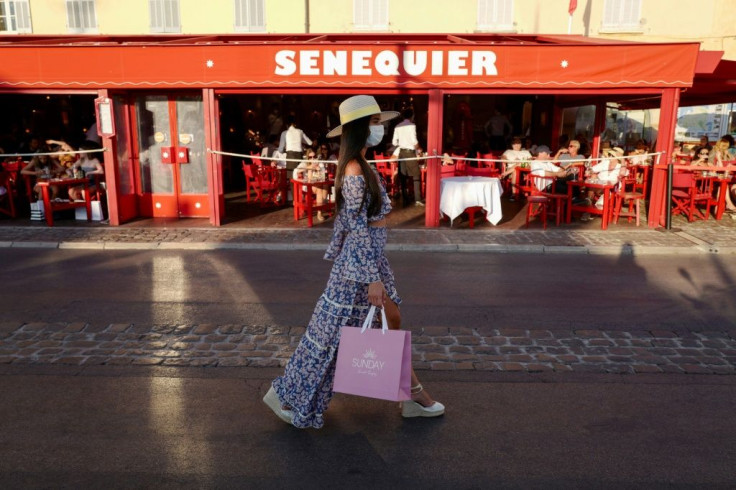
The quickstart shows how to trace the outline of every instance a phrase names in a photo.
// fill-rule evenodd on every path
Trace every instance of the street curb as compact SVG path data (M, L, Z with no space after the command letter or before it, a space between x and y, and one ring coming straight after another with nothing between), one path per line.
M93 250L102 250L106 247L104 242L61 242L57 245L59 249L70 249Z
M559 254L582 255L700 255L707 254L736 255L736 247L713 245L705 243L701 245L667 246L646 246L633 244L615 245L552 245L530 244L513 245L494 243L438 243L434 244L390 243L385 246L387 251L402 252L446 253L450 252L508 254ZM324 251L328 243L240 242L145 242L81 241L1 241L0 248L4 248L84 250L259 250L286 251Z
M11 246L13 248L42 248L46 249L53 248L58 248L59 244L58 242L46 242L30 241L28 242L13 242Z

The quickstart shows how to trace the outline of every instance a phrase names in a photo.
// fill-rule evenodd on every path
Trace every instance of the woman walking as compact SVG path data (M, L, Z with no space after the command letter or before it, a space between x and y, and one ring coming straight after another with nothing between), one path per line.
M390 328L399 330L401 321L398 305L401 301L396 291L393 273L384 252L386 241L386 217L391 210L390 201L377 175L365 159L366 148L377 145L383 138L383 122L398 117L398 112L382 111L372 96L355 96L347 99L339 107L341 125L331 131L327 137L341 136L340 152L336 174L335 190L337 212L332 239L324 258L334 261L326 289L318 301L305 333L281 376L275 379L263 400L279 418L299 428L319 428L323 426L323 414L331 400L337 350L341 326L360 326L371 305L384 308ZM423 388L412 369L411 401L402 402L402 416L407 417L433 417L444 414L444 405L433 400Z

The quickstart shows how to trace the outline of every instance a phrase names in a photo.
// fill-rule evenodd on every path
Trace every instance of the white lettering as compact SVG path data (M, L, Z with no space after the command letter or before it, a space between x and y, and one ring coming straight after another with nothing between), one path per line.
M496 55L493 51L472 51L472 67L471 74L475 76L490 75L498 75L497 69L495 65Z
M427 51L405 51L403 54L403 59L404 71L411 76L419 76L425 72L427 65Z
M277 65L275 71L276 75L288 76L293 75L296 71L296 63L294 62L294 58L296 54L295 51L287 50L283 50L276 53L275 60Z
M318 60L321 52L314 50L305 50L300 52L300 61L299 65L300 69L300 75L319 75L320 71L317 65Z
M352 367L357 368L363 368L368 369L379 370L383 369L384 365L385 365L385 361L380 361L369 359L364 359L352 358Z
M324 75L334 75L347 76L347 51L324 51L323 56L323 69Z
M394 52L386 50L387 51L382 51L375 57L375 65L377 70L381 75L388 76L399 76L399 64L400 64L398 56Z
M470 51L466 50L432 51L422 50L407 50L400 54L391 48L377 52L362 50L357 51L343 50L322 50L312 49L303 51L281 50L276 52L274 74L281 76L299 75L304 76L377 76L387 77L408 76L412 77L429 76L439 77L498 76L498 70L496 65L497 57L495 51L485 50Z
M458 76L467 75L468 71L465 65L467 60L468 52L466 51L450 51L448 54L448 75L456 75Z
M352 51L352 75L366 75L368 76L372 75L372 71L369 66L372 53L371 51Z
M441 51L433 51L431 59L432 59L431 75L435 76L439 76L443 75L444 61L443 59L445 54Z

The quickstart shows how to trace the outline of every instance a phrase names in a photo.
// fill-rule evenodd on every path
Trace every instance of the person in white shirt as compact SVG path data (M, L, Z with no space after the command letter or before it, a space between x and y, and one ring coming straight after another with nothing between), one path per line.
M302 143L309 145L313 142L306 136L302 130L297 128L294 116L290 115L287 119L288 129L281 134L280 143L278 149L279 153L286 153L287 165L287 177L290 181L294 170L302 159L304 154Z
M613 149L604 151L604 154L607 158L602 159L595 165L590 168L590 174L586 180L590 180L595 182L609 184L617 184L622 164L621 158L624 154L624 150L619 147L614 147Z
M518 136L512 139L511 149L506 150L501 156L501 158L505 163L505 170L501 177L502 179L508 177L511 181L513 189L517 187L515 167L523 163L532 161L532 156L530 152L522 148L522 141ZM514 201L513 192L508 200Z
M424 206L424 202L421 198L421 173L418 160L412 159L416 157L421 148L418 142L416 132L416 126L412 121L414 114L412 109L405 109L402 113L403 120L395 127L392 140L392 144L399 150L399 177L402 197L405 204L409 203L408 186L409 182L413 182L414 201L415 205Z
M513 133L513 127L507 117L501 113L498 109L494 109L492 115L486 123L484 127L485 132L489 139L489 145L492 150L503 150L506 144L506 138Z
M532 161L530 167L532 175L543 177L549 177L549 179L535 179L535 184L540 191L554 192L560 194L567 194L567 181L575 178L575 173L572 168L570 172L557 166L554 162L550 160L550 149L545 145L540 145L537 149L538 155L536 160ZM554 188L550 188L554 177Z

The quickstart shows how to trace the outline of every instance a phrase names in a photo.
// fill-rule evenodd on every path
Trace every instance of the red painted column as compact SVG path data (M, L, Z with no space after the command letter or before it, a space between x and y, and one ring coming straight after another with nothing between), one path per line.
M208 190L209 212L209 220L212 225L216 226L220 226L224 215L224 199L221 164L222 156L207 152L207 159ZM205 138L206 148L214 150L220 150L219 119L219 113L217 100L213 89L203 89L203 94L205 134Z
M443 113L443 98L444 94L442 90L433 89L429 90L428 99L428 113L427 146L426 150L428 155L442 155ZM425 227L438 227L440 215L439 211L440 189L440 158L427 159Z
M671 160L680 95L680 88L669 88L663 90L661 102L657 142L655 151L665 153L659 158L660 163L671 164ZM651 191L649 201L648 222L650 229L665 225L667 172L666 167L653 168Z
M108 219L111 226L120 226L120 220L118 206L118 198L117 183L119 179L118 171L116 163L117 155L117 141L116 137L102 137L101 142L102 147L108 149L103 154L103 163L105 179ZM98 91L98 97L102 97L109 98L108 90L102 89ZM116 128L116 133L127 130L125 128Z
M591 155L596 159L600 153L601 143L602 143L601 134L605 131L606 117L606 100L602 98L595 103L595 108L594 132L591 150Z

